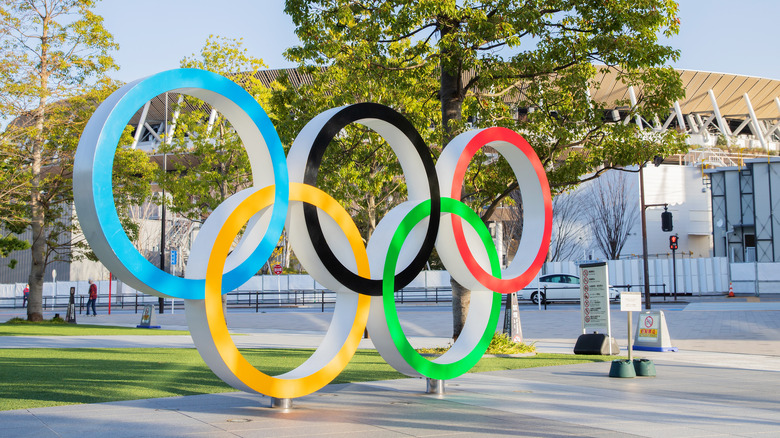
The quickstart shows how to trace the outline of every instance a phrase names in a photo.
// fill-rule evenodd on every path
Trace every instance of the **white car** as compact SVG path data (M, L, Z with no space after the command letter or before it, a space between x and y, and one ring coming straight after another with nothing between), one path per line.
M530 299L534 304L538 304L540 300L553 301L580 301L580 281L579 277L569 274L548 274L540 277L538 282L535 280L521 291L520 299ZM619 292L610 286L609 292L611 302L619 299Z

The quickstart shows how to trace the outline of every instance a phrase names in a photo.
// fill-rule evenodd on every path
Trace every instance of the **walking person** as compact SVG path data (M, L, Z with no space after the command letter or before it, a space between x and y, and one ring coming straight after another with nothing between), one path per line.
M29 290L29 286L30 285L26 284L23 290L23 307L27 307L26 306L28 300Z
M97 297L97 287L93 280L89 279L88 281L90 286L89 287L89 299L87 303L86 310L86 315L89 316L90 305L92 310L93 316L96 316L96 311L95 309Z

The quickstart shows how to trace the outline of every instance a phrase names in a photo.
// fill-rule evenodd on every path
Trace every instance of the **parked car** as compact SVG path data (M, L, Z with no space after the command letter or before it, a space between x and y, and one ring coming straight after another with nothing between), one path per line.
M521 291L520 299L530 299L534 304L538 304L540 300L553 301L580 301L580 280L578 276L569 274L550 274L539 277L538 282L535 279L531 284ZM619 299L619 292L610 286L609 292L611 301L615 301Z

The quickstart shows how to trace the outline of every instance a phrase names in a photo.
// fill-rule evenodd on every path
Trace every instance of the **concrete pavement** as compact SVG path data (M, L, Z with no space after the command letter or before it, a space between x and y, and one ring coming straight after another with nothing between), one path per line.
M294 400L293 409L288 412L268 408L269 398L242 392L0 412L0 436L227 436L462 436L780 436L780 316L772 303L744 307L743 300L664 305L673 345L681 349L676 353L634 353L654 360L658 374L655 378L617 379L607 377L610 363L575 365L469 374L447 382L445 396L424 395L425 383L422 379L331 385L314 394ZM239 346L315 346L327 327L330 313L291 310L265 313L229 312L228 324ZM546 311L521 305L521 320L526 342L537 341L538 350L570 353L580 329L579 314L574 306L552 306ZM192 345L187 336L103 337L61 339L0 337L0 347L43 346L93 347L152 346L176 347ZM401 307L400 312L406 333L417 343L445 344L451 323L448 307ZM132 313L79 319L80 323L135 325L141 317ZM624 349L626 341L626 315L613 309L613 334ZM183 328L183 314L158 316L162 328Z

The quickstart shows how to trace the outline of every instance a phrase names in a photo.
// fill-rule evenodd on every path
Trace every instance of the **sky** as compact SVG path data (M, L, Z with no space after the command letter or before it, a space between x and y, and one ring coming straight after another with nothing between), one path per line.
M221 0L217 1L191 0L105 0L97 4L96 12L103 17L105 26L113 35L120 48L114 55L121 69L112 76L123 81L130 81L179 66L180 59L198 53L210 34L237 39L241 38L252 56L263 59L270 68L286 68L296 66L283 58L284 49L298 44L291 18L283 13L284 4L283 0ZM778 24L780 17L780 1L774 0L680 0L681 31L678 35L664 42L682 51L680 59L670 65L679 68L780 79L780 57L777 50L780 43Z

